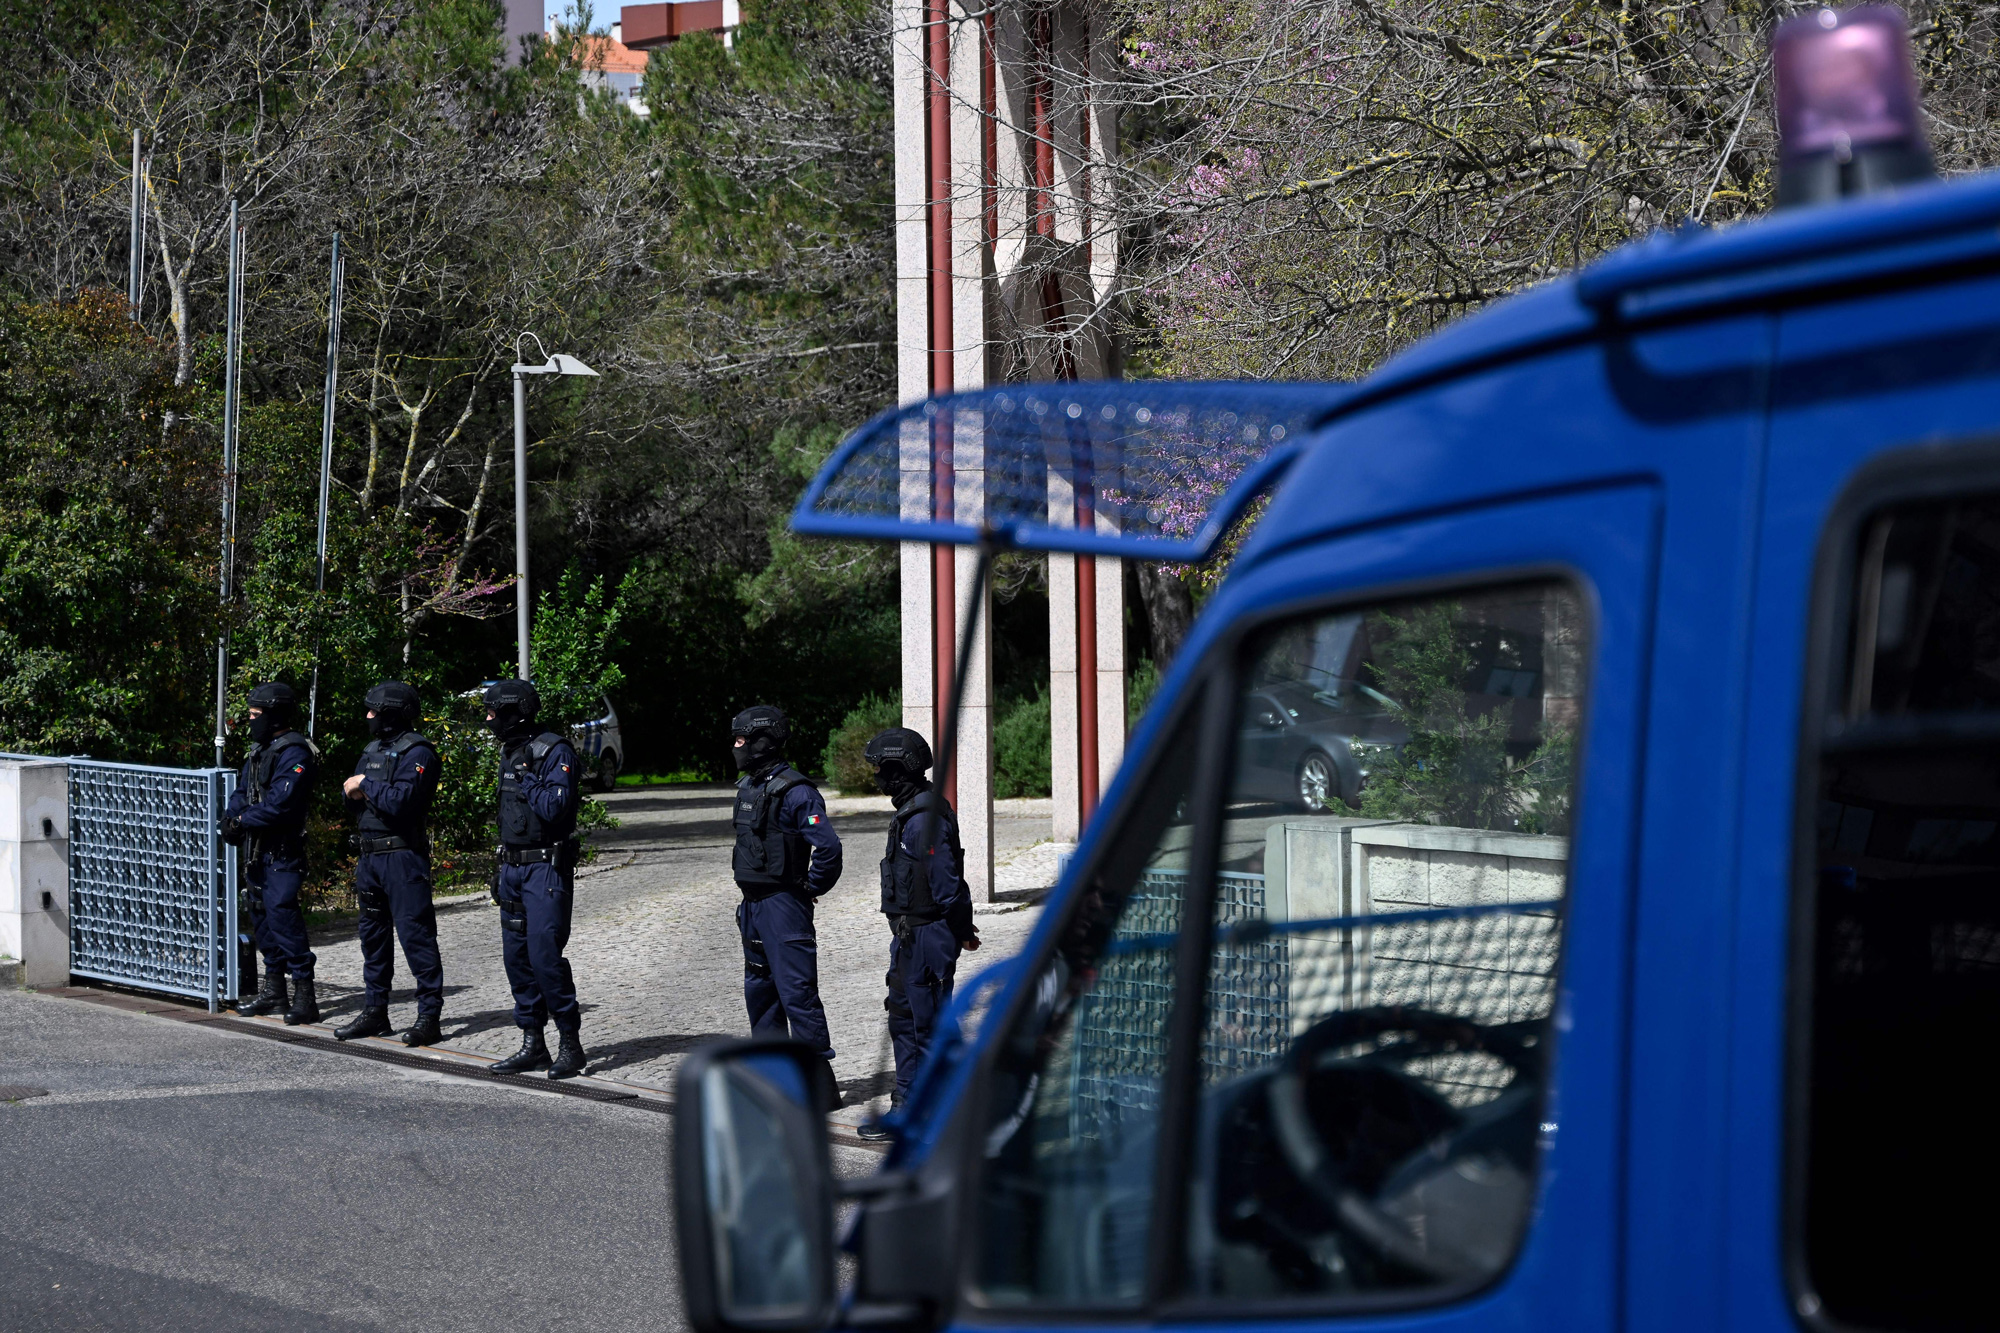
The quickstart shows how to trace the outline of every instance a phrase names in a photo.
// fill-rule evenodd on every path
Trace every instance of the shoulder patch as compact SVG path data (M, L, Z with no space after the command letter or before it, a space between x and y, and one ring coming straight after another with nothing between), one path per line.
M817 826L821 821L820 816L817 814L808 815L807 824L811 826Z
M296 765L293 770L295 774L303 774L305 765Z

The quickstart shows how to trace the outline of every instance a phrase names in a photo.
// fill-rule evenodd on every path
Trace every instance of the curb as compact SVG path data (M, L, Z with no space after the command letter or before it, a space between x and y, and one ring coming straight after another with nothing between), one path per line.
M675 1111L676 1098L660 1089L585 1074L565 1081L538 1076L494 1074L489 1067L497 1058L443 1046L407 1048L398 1041L372 1037L343 1042L334 1037L332 1027L324 1024L287 1025L278 1017L245 1017L229 1012L211 1013L191 1002L104 989L70 986L31 988L33 993L249 1035L290 1045L527 1091L559 1095L665 1114ZM852 1128L831 1121L828 1127L829 1143L886 1154L888 1144L861 1140Z

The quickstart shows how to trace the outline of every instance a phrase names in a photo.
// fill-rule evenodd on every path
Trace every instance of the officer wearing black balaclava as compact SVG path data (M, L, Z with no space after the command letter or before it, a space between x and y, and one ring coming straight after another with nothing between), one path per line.
M835 1056L818 987L814 901L835 886L842 868L841 845L817 788L781 758L790 727L784 713L774 706L758 705L741 712L732 722L733 756L739 774L733 818L736 839L732 866L742 897L736 913L744 953L746 1006L753 1034L789 1035L818 1049L829 1062Z
M399 936L416 986L416 1020L401 1039L410 1047L439 1042L443 981L432 892L427 816L438 784L440 760L433 746L414 729L421 717L416 689L401 681L386 681L366 695L368 729L373 735L342 792L357 829L349 842L356 856L357 933L363 956L364 999L361 1014L334 1031L341 1041L391 1033L388 1011L394 973L394 938Z
M255 941L264 961L263 983L253 999L239 1006L242 1014L259 1016L283 1010L287 1025L319 1022L314 981L315 956L310 950L300 897L305 871L305 825L319 755L308 739L296 729L297 697L291 686L275 682L258 685L249 696L249 729L253 743L221 822L224 841L242 848Z
M976 950L980 942L972 920L971 895L963 879L963 853L951 805L923 774L933 765L931 751L921 734L901 727L882 731L863 750L878 785L895 806L881 864L881 910L889 918L892 934L885 1003L896 1065L891 1111L902 1106L927 1053L938 1015L952 996L956 965L961 949ZM890 1135L878 1122L869 1122L859 1132L863 1138L884 1139Z
M580 795L577 783L581 767L570 741L558 731L537 729L540 696L530 682L514 679L495 682L486 691L487 725L499 742L501 756L499 796L500 862L494 895L501 910L503 961L515 1002L514 1018L524 1037L519 1052L491 1066L495 1073L516 1073L546 1066L551 1079L570 1078L584 1071L586 1056L580 1041L580 1011L570 966L563 955L571 928L574 871L580 847L575 832ZM559 1033L558 1049L552 1061L543 1027L552 1018Z

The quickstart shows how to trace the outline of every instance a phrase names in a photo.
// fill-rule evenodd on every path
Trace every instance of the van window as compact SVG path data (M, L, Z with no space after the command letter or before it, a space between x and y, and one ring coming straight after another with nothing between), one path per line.
M1117 844L1070 903L1063 935L998 1049L991 1079L977 1222L976 1293L992 1307L1131 1307L1144 1299L1161 1102L1168 1057L1168 1021L1175 992L1174 938L1189 875L1193 828L1190 809L1200 697L1188 700L1183 721L1156 751L1160 766L1132 802Z
M1549 1058L1585 669L1585 622L1578 596L1564 583L1540 582L1405 600L1285 622L1253 638L1244 667L1233 765L1222 821L1195 1151L1188 1189L1183 1295L1224 1302L1460 1293L1493 1278L1512 1259L1531 1209ZM1287 725L1260 725L1275 700Z
M1794 1212L1799 1308L1849 1327L1930 1330L1990 1327L1991 1201L2000 1189L1986 1053L2000 1019L2000 498L1990 495L1904 503L1870 514L1847 550L1822 713L1805 820L1794 1085Z

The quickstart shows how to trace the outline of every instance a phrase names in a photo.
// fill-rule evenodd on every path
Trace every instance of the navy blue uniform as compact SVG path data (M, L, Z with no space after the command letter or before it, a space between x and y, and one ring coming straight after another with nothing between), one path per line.
M443 1006L443 977L438 946L426 822L436 789L441 762L430 742L413 731L392 738L371 740L355 770L362 778L358 797L347 797L348 812L356 819L359 842L355 881L360 914L356 928L362 950L366 1008L387 1009L394 975L394 938L399 936L415 983L418 1016L439 1017Z
M883 910L893 929L885 1004L896 1064L895 1100L905 1099L925 1058L938 1016L952 996L961 942L974 938L970 893L964 882L955 819L943 798L925 789L898 808L889 832L882 868Z
M842 850L820 793L797 771L781 766L739 779L735 823L738 837L733 866L744 898L736 911L745 964L744 993L752 1034L789 1035L817 1048L829 1061L835 1056L818 987L813 902L836 885L842 870Z
M270 972L282 970L294 978L312 978L316 957L310 950L300 896L306 864L304 831L313 782L317 774L317 758L305 735L289 730L251 749L225 813L239 821L245 835L243 846L245 876L251 886L251 912L255 942Z
M572 745L560 735L552 732L509 744L502 762L499 800L502 854L497 895L502 913L503 961L513 995L516 1026L538 1030L551 1018L561 1032L576 1033L582 1024L571 969L563 954L571 928L574 866L577 850L574 834L580 797L577 782L580 765Z

